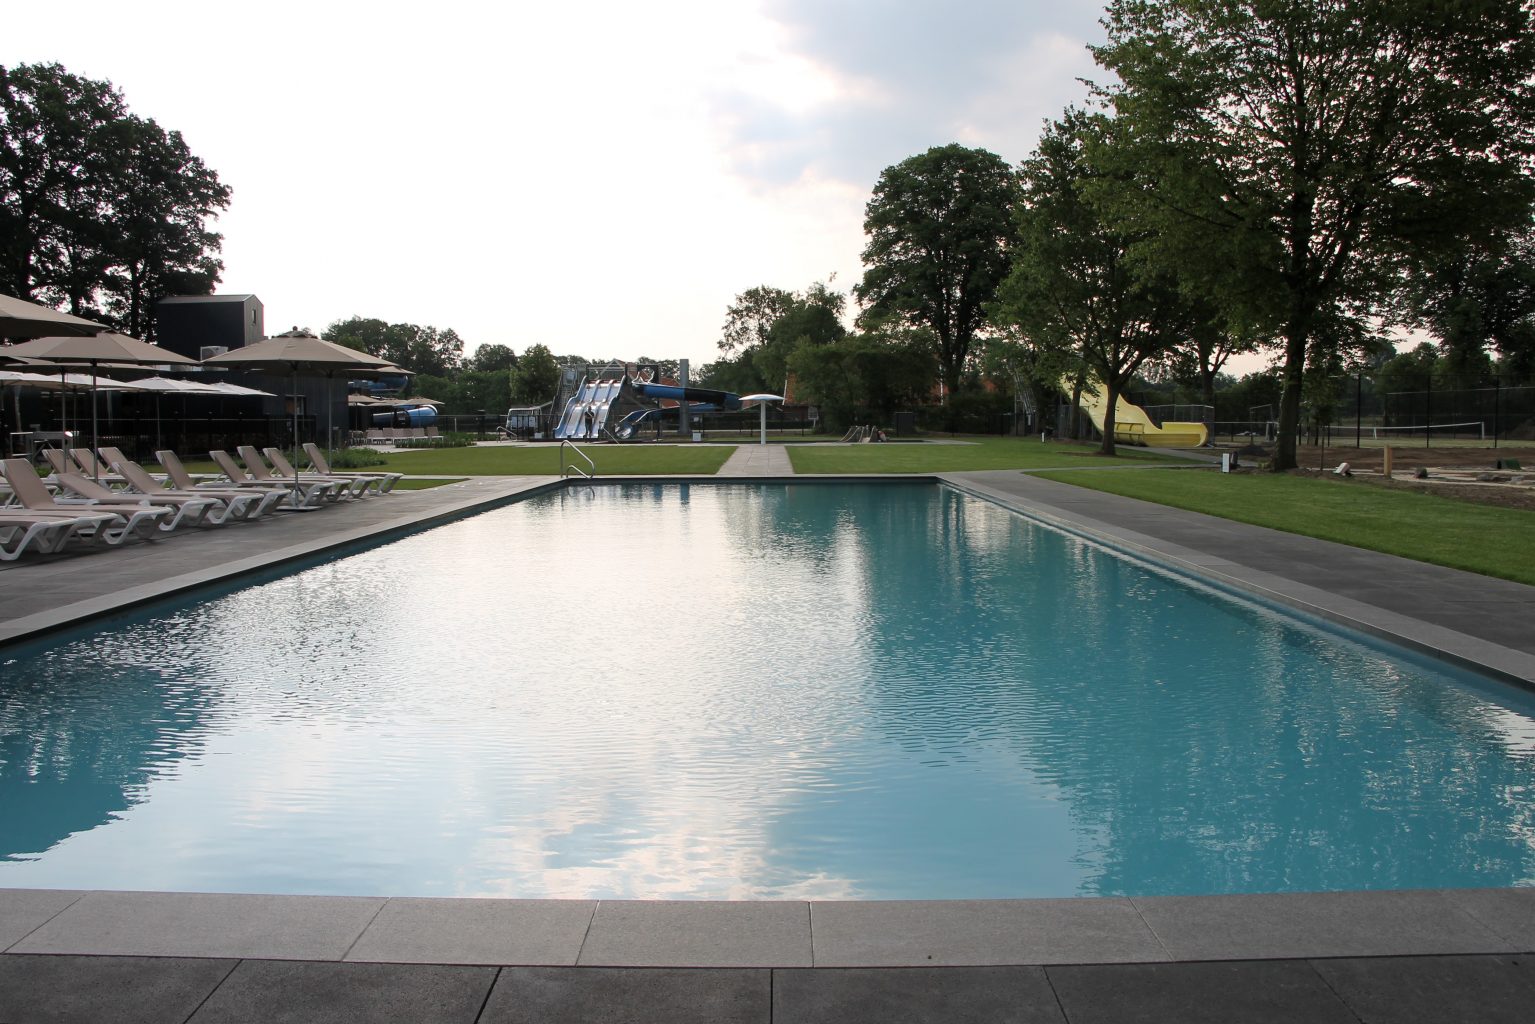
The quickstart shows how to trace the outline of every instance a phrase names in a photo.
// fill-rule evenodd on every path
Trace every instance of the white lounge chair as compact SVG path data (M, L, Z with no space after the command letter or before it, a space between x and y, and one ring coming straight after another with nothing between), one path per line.
M208 499L217 503L217 507L206 510L206 521L216 526L231 519L247 520L259 517L283 499L280 492L232 489L223 491L201 490L183 490L169 487L157 480L141 466L129 460L116 448L105 447L100 450L101 457L121 476L127 481L129 488L123 495L141 494L153 501L157 499Z
M124 503L66 504L56 502L26 459L12 458L0 461L0 468L20 502L27 510L59 518L78 517L93 514L110 514L114 520L101 523L89 533L96 541L114 546L120 544L140 530L154 530L173 510L167 507Z
M287 460L285 455L279 448L264 448L265 457L270 461L275 478L291 478L297 476L303 480L327 480L346 488L350 497L363 497L378 483L377 479L362 477L352 474L325 474L299 471Z
M257 480L264 482L282 482L291 487L296 482L302 485L325 484L331 488L327 495L329 500L334 501L357 496L351 482L317 477L298 473L282 474L267 465L261 454L253 446L243 445L238 447L237 451L249 474Z
M0 561L14 561L30 550L43 554L60 552L74 537L86 535L116 522L121 522L121 517L108 513L88 513L66 517L53 514L4 509L0 513Z
M389 472L337 472L331 469L325 456L316 443L308 442L302 445L314 468L320 475L346 477L370 478L380 480L377 489L380 494L390 492L405 474Z
M333 484L315 482L305 483L301 481L296 488L294 480L280 481L273 479L257 479L245 473L227 452L220 450L209 451L210 456L230 482L242 487L265 487L269 489L279 489L291 496L291 501L279 508L316 508L326 500L336 501Z
M215 498L204 496L154 496L114 491L90 479L75 473L61 473L55 475L64 491L85 503L87 507L133 505L165 508L175 512L173 516L161 520L157 525L160 532L172 532L184 526L195 526L207 521L214 525L222 525L227 508ZM207 520L208 512L218 510L221 514L216 520ZM70 504L72 499L63 499L59 504Z

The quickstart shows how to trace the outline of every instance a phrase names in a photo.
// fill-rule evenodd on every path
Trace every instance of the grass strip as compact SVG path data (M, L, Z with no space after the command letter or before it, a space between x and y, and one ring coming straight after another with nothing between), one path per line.
M490 446L444 449L424 449L402 452L382 451L386 463L376 469L409 474L462 476L507 475L554 475L560 471L560 448L553 444L537 446ZM732 446L682 446L603 445L580 447L595 462L598 476L694 474L714 474L736 449ZM566 462L587 469L587 464L566 451Z
M1535 516L1528 511L1472 504L1428 494L1376 487L1364 482L1328 476L1308 477L1263 473L1227 475L1203 470L1149 470L1132 472L1102 472L1040 473L1043 478L1247 523L1528 584L1535 585Z
M1097 454L1097 445L1054 442L1043 443L1035 438L994 437L966 437L963 444L920 443L916 444L865 444L841 446L789 446L788 455L796 473L872 474L877 473L923 473L1020 469L1039 469L1110 464L1120 461L1165 460L1174 461L1176 457L1159 455L1153 451L1121 447L1119 457L1111 460Z

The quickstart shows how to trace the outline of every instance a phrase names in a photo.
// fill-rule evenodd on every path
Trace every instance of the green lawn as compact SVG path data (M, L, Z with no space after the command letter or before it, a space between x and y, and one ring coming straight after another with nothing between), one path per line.
M963 444L916 443L865 444L842 446L790 446L787 451L796 473L932 473L936 472L1050 468L1102 465L1106 460L1096 454L1096 444L1043 443L1034 438L994 437L971 437ZM1119 447L1120 459L1139 460L1165 458L1168 462L1176 459L1142 449Z
M550 475L559 473L560 455L558 445L544 446L494 446L419 450L404 452L383 451L386 465L367 469L382 469L414 475L480 476L485 475ZM627 475L714 474L734 451L734 446L685 446L598 445L581 447L594 462L599 476ZM566 459L586 469L586 464L566 451Z
M1476 505L1426 494L1387 489L1328 476L1312 478L1263 473L1227 475L1199 470L1149 470L1132 472L1083 472L1039 474L1054 480L1239 521L1535 585L1535 514L1522 510Z
M392 491L398 491L428 489L454 483L462 482L465 478L436 479L415 479L407 478L397 481ZM366 472L366 470L359 470L356 472Z

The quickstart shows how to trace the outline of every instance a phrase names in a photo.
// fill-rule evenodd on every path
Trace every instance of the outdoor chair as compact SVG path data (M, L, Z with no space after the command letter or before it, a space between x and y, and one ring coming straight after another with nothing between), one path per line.
M69 454L85 475L100 483L113 487L126 486L126 481L119 475L110 472L110 466L88 448L71 448Z
M68 516L4 509L0 513L0 561L14 561L30 550L41 554L58 553L75 537L84 537L89 544L89 533L99 530L113 523L122 521L121 517L111 513L86 513Z
M271 490L235 489L218 491L210 490L180 489L169 487L157 480L140 465L127 459L117 448L101 448L100 454L127 482L131 490L123 493L143 494L153 500L157 498L204 498L214 500L220 507L206 511L206 521L215 526L231 519L248 520L259 518L282 499L282 494Z
M65 518L99 514L111 514L113 520L100 522L89 534L94 540L112 546L119 545L140 530L156 530L160 522L173 512L169 507L122 503L66 504L55 501L33 469L29 461L21 458L11 458L0 461L0 468L22 505L29 511Z
M89 507L128 505L165 508L176 514L157 523L160 532L172 532L183 526L195 526L207 521L211 525L221 525L225 519L224 514L213 520L206 519L211 510L228 511L224 504L213 497L179 496L153 496L114 491L86 477L73 473L61 473L56 475L63 489L87 503Z
M299 471L287 460L285 454L278 448L269 447L263 450L267 460L271 462L274 477L291 479L295 476L301 480L319 480L328 481L346 489L348 497L357 498L366 496L368 489L378 481L347 475L333 475Z
M365 478L378 480L377 490L380 494L390 492L405 474L389 472L335 472L329 466L328 461L317 444L308 441L302 446L315 470L321 475L327 476Z
M267 463L253 446L243 445L236 449L249 474L258 481L286 483L291 488L296 482L304 486L320 484L330 488L326 493L327 500L334 502L354 497L352 485L348 482L296 474L284 477L279 475Z
M212 450L209 455L230 482L242 487L265 487L271 489L279 489L290 495L290 503L285 508L318 508L323 501L337 501L333 485L316 481L296 483L292 480L280 481L273 479L258 479L246 474L225 450Z

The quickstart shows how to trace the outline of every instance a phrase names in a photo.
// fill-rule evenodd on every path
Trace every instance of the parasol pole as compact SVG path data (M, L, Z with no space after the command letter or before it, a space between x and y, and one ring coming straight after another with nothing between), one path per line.
M92 385L92 433L93 441L91 453L91 464L93 468L93 478L98 484L100 481L100 473L99 460L96 454L99 450L99 438L97 378L97 362L91 361Z

